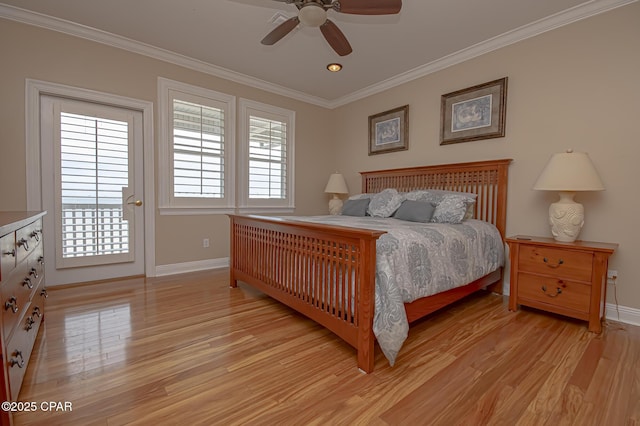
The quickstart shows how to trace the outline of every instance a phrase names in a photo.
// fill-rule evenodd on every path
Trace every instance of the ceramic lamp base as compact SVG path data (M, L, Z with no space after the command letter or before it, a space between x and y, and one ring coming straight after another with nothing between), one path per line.
M551 231L553 236L556 241L565 242L572 242L576 240L584 224L584 209L582 204L578 203L573 200L575 192L560 192L560 200L550 205L549 210L549 222L551 226Z
M334 194L332 199L330 199L329 204L329 213L332 215L337 215L341 214L343 206L343 201L336 195L338 194Z

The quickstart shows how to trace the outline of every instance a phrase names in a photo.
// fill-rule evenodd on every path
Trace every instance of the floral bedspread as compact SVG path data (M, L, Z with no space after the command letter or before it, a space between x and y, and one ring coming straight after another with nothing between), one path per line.
M392 218L337 216L304 216L286 217L292 220L387 231L378 239L376 249L377 254L375 308L373 329L377 340L390 365L394 365L398 353L408 335L409 326L404 307L405 303L467 284L496 270L504 264L504 245L496 227L486 222L470 219L460 224L422 223L404 221Z

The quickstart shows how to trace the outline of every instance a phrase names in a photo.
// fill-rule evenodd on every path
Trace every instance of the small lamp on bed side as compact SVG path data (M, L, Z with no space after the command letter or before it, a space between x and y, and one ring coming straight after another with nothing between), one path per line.
M329 212L333 215L337 215L341 213L343 205L343 202L339 195L344 194L348 194L348 189L346 183L342 174L336 172L331 175L327 184L324 192L333 194L332 198L329 202Z
M600 191L605 189L596 170L587 153L575 152L570 149L563 153L558 153L553 155L537 180L533 189L538 190L559 191L560 199L556 202L551 204L549 210L549 221L554 239L561 242L572 242L576 240L584 223L584 210L583 205L574 201L575 191Z

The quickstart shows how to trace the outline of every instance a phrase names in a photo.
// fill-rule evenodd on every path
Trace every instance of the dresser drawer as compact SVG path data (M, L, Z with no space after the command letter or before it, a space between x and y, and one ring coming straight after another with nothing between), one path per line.
M44 317L45 311L46 292L45 285L45 280L40 280L35 292L31 300L31 304L29 309L26 314L27 316L31 316L34 321L34 329L37 323L38 328L40 323Z
M44 264L43 245L41 244L34 249L32 254L27 260L27 269L26 276L29 280L33 289L32 293L35 293L35 288L38 286L39 282L43 280L44 274Z
M29 288L25 281L28 275L27 263L23 262L14 269L7 279L2 282L1 300L2 306L2 325L5 339L9 337L16 326L19 319L23 314L25 306L30 301L31 295L38 283L32 282L31 284L34 288Z
M32 306L29 304L25 307L30 315L25 315L12 336L7 342L5 349L7 356L7 365L11 400L16 401L18 396L37 333L41 323L41 317L31 318L32 317L30 313ZM26 319L33 318L33 323Z
M30 256L40 245L42 238L42 220L38 220L16 231L16 249L17 261L18 263Z
M535 303L528 302L538 302L547 305L544 309L561 313L566 309L573 311L581 312L587 315L590 308L591 286L589 285L573 281L524 273L520 273L518 277L518 303L537 307Z
M12 271L16 264L15 237L15 233L12 232L4 236L0 237L0 281Z
M520 247L520 255L518 261L518 266L520 271L554 276L569 280L591 282L592 265L593 257L592 253L581 251L576 251L559 249L522 244Z

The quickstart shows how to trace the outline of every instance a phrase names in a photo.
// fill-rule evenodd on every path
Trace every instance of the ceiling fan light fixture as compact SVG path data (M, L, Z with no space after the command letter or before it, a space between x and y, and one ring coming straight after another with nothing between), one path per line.
M358 15L381 15L398 13L402 5L402 0L274 0L294 5L298 8L298 15L281 21L277 27L272 30L261 40L261 44L270 46L276 43L300 25L318 28L329 45L339 56L345 56L351 54L353 50L347 38L333 21L327 18L327 10L331 9L336 13L344 13ZM330 71L339 71L335 65L331 65Z
M306 26L313 27L319 27L324 24L327 19L327 13L325 9L319 4L314 2L309 2L304 5L299 11L298 17L301 23Z
M338 63L329 63L326 68L330 71L333 72L337 72L341 70L342 69L342 65Z

